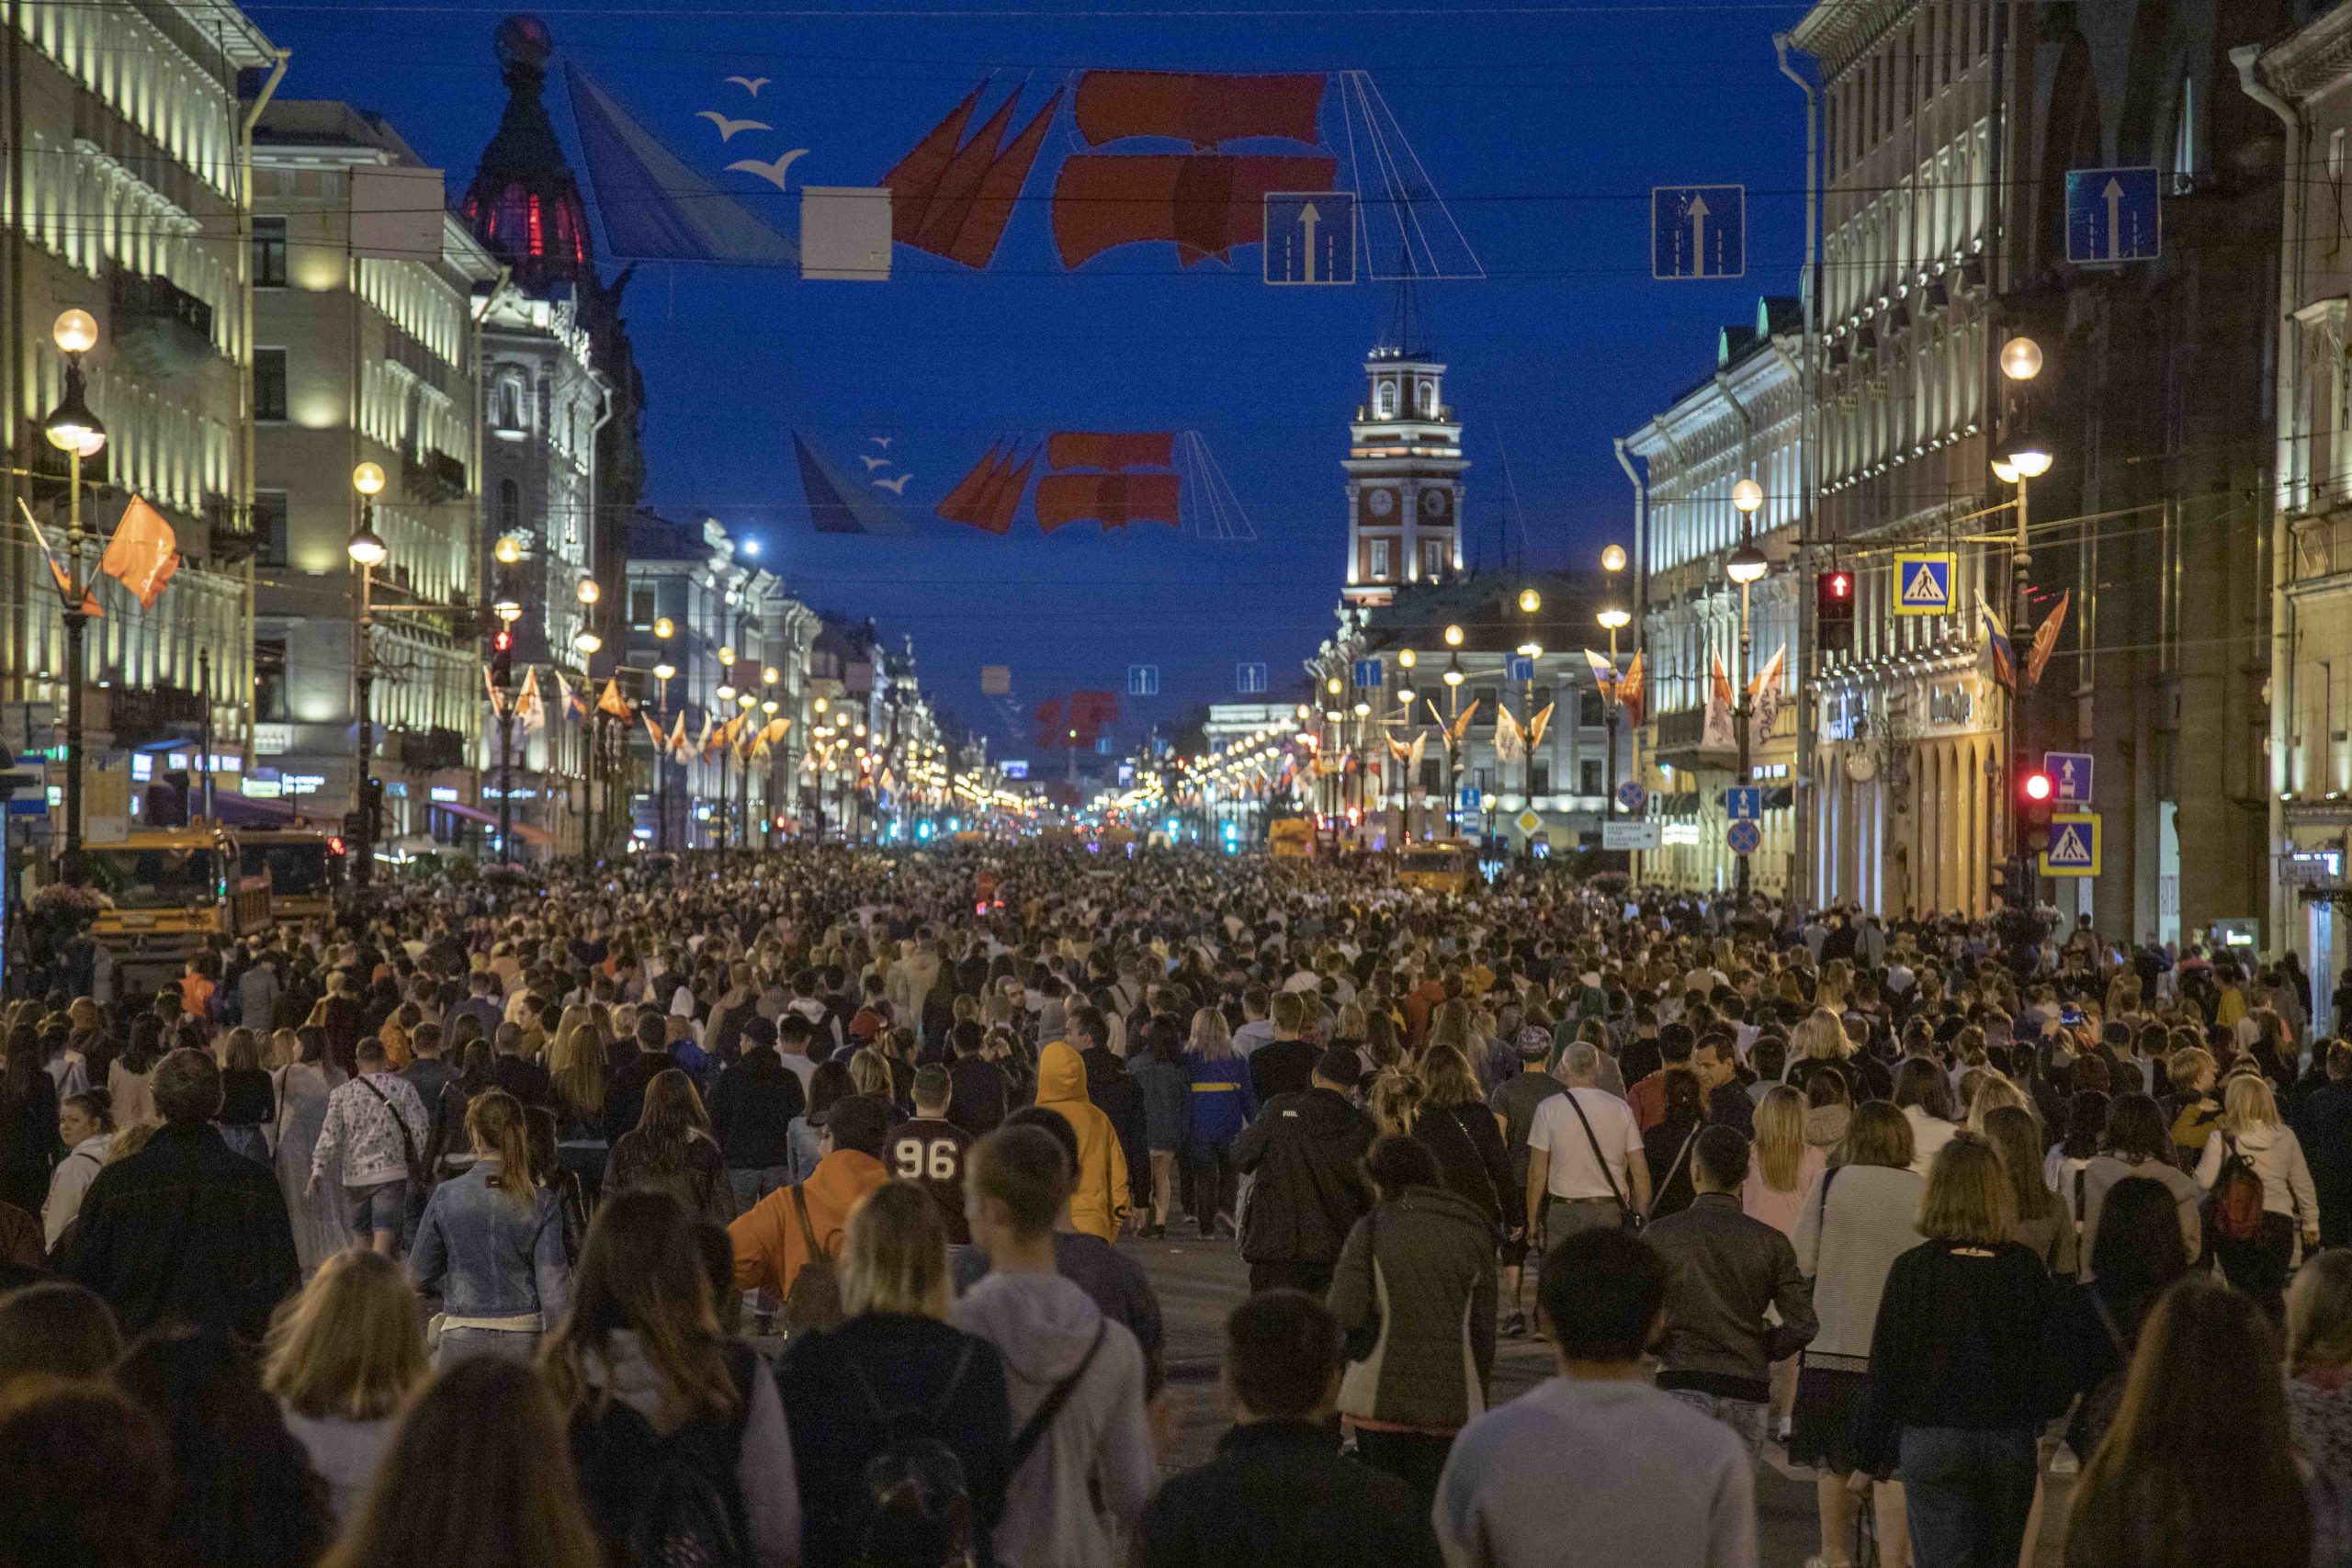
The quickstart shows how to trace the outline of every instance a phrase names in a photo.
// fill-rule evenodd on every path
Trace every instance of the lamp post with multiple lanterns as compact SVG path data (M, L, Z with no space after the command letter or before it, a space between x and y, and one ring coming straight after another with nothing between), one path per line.
M2043 352L2032 338L2020 335L2003 344L1998 362L2004 377L2016 386L2019 410L2008 434L2006 449L1991 462L1995 477L2017 488L2012 556L2014 580L2009 634L2012 639L2012 687L2005 705L2010 782L2027 779L2034 771L2026 756L2026 717L2023 708L2022 670L2017 666L2016 640L2023 635L2030 614L2030 484L2051 469L2054 458L2048 444L2035 434L2026 399L2029 387L2044 367ZM2012 830L2015 864L2012 885L2018 908L2030 915L2039 906L2038 866L2020 836Z
M1741 592L1736 682L1735 690L1737 749L1737 783L1744 788L1751 783L1753 698L1748 689L1752 651L1751 590L1770 570L1770 561L1755 544L1750 532L1755 513L1762 506L1765 498L1761 487L1753 479L1743 479L1733 487L1733 504L1741 515L1741 542L1725 561L1725 573ZM1752 854L1736 855L1736 895L1743 913L1750 897Z
M389 547L373 528L375 498L384 490L388 478L380 466L371 461L359 463L353 470L352 485L359 499L358 526L346 544L346 552L356 571L358 606L355 644L355 671L357 752L357 796L354 817L357 831L350 833L356 853L351 877L356 887L365 888L372 883L375 848L380 830L380 813L373 771L374 733L371 694L375 673L373 573L389 559Z
M665 646L677 631L674 621L669 616L658 616L650 628L661 648L651 670L657 683L657 709L664 738L654 746L656 811L656 849L666 853L670 848L669 778L672 765L668 738L672 725L668 701L668 684L677 672Z
M512 759L514 700L509 693L494 704L499 728L499 803L498 820L500 854L504 861L513 862L513 793ZM511 535L500 537L493 548L493 557L500 569L493 592L492 611L501 626L495 635L503 649L511 649L514 626L522 616L523 607L510 570L521 560L521 541Z
M1608 632L1610 663L1612 680L1623 678L1617 672L1619 634L1630 625L1632 615L1618 597L1618 578L1627 565L1626 551L1613 543L1603 549L1600 561L1609 585L1607 599L1596 615L1597 623ZM1618 772L1617 767L1620 705L1612 692L1605 705L1604 718L1607 749L1604 822L1614 820L1617 811Z
M67 562L59 583L66 648L67 760L65 847L68 872L78 873L84 822L84 753L85 636L87 621L88 583L84 569L85 531L82 512L82 470L85 460L100 453L108 438L104 425L87 406L82 359L97 344L97 324L86 311L73 308L60 314L52 326L52 340L65 358L63 396L43 421L44 440L67 457L69 467Z

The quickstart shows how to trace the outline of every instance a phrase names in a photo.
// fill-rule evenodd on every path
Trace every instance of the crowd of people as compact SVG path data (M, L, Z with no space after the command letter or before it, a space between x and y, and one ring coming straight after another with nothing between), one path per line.
M13 953L0 1055L0 1568L401 1568L482 1560L537 1568L1360 1563L1742 1568L1760 1562L1758 1487L1773 1472L1813 1478L1820 1568L2352 1563L2352 1045L2312 1030L2312 980L2297 968L2070 936L2018 963L1981 923L1747 908L1518 870L1468 897L1401 890L1375 859L1304 863L1148 850L1129 859L1030 843L882 853L819 845L552 877L547 885L380 889L332 923L198 951L172 985L135 993L70 930ZM1170 1238L1238 1251L1215 1456L1182 1470L1161 1309L1146 1259ZM1498 1403L1498 1349L1539 1343L1555 1375Z

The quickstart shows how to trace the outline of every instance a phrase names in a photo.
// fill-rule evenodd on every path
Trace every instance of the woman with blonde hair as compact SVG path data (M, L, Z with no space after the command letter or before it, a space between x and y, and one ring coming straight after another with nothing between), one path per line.
M870 1192L851 1211L840 1263L846 1318L839 1325L791 1336L775 1371L802 1487L804 1568L838 1568L861 1561L965 1562L967 1553L988 1562L989 1537L1001 1515L1010 1466L1011 1424L1005 1371L992 1344L951 1326L947 1233L935 1201L916 1183L894 1179ZM858 1525L871 1499L869 1469L893 1436L896 1413L922 1412L927 1432L956 1456L970 1506L966 1535L956 1535L954 1519L921 1509L897 1520L910 1534L886 1542L859 1539Z
M1966 1094L1967 1114L1965 1130L1983 1135L1985 1130L1985 1119L1992 1111L2006 1107L2021 1109L2035 1116L2036 1136L2040 1137L2039 1117L2030 1098L2011 1080L2003 1075L1987 1069L1974 1077L1973 1085Z
M280 1404L288 1428L307 1452L311 1468L327 1483L331 1507L339 1524L353 1517L392 1438L398 1412L428 1372L415 1292L393 1259L368 1249L339 1252L324 1263L307 1287L283 1308L270 1330L263 1386Z
M562 1314L571 1298L571 1277L560 1201L535 1168L525 1111L512 1094L492 1088L473 1099L465 1114L465 1126L475 1157L463 1172L436 1185L424 1207L409 1264L419 1289L441 1294L443 1304L437 1355L442 1365L469 1353L488 1352L526 1359Z
M2031 1250L2018 1243L2016 1186L1993 1144L1963 1131L1948 1140L1930 1167L1917 1224L1926 1241L1895 1258L1885 1281L1872 1335L1869 1393L1855 1438L1871 1468L1894 1467L1903 1477L1914 1560L1924 1568L2015 1563L2019 1558L2036 1486L2041 1406L2036 1371L2043 1320L2055 1299L2047 1272Z
M1193 1016L1185 1060L1192 1097L1184 1163L1192 1174L1191 1190L1196 1200L1202 1239L1210 1239L1220 1226L1231 1235L1238 1185L1231 1156L1232 1145L1256 1117L1259 1107L1249 1062L1238 1054L1225 1016L1214 1008L1201 1008Z
M1754 1115L1754 1156L1742 1193L1743 1212L1793 1237L1804 1198L1827 1165L1826 1151L1808 1143L1805 1136L1806 1100L1799 1091L1784 1084L1771 1087L1758 1104Z
M2213 1217L2204 1228L2208 1242L2230 1283L2259 1302L2275 1325L2282 1315L2284 1281L2301 1252L2317 1248L2319 1215L2315 1187L2298 1136L2280 1118L2269 1080L2251 1071L2232 1076L2223 1090L2223 1109L2194 1171L2198 1185L2210 1194ZM2248 1224L2231 1224L2254 1181L2260 1183L2260 1219Z
M1383 1135L1410 1136L1419 1116L1424 1094L1420 1081L1410 1069L1399 1067L1383 1071L1374 1077L1365 1095L1365 1111Z
M1435 1156L1445 1188L1486 1213L1498 1241L1521 1237L1525 1226L1525 1181L1515 1177L1498 1116L1487 1105L1474 1068L1460 1049L1435 1043L1425 1052L1416 1072L1423 1093L1410 1134Z

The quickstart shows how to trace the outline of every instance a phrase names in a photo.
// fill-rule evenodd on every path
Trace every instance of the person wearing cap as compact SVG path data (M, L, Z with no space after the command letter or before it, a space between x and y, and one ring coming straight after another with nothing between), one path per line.
M1351 1047L1334 1046L1322 1053L1307 1089L1270 1100L1232 1147L1236 1168L1253 1179L1240 1237L1253 1292L1280 1288L1302 1289L1318 1296L1329 1288L1342 1246L1352 1225L1372 1205L1360 1165L1377 1130L1348 1097L1363 1073L1362 1059Z
M1116 1127L1089 1097L1087 1069L1079 1051L1065 1042L1047 1044L1039 1055L1035 1106L1059 1113L1078 1135L1080 1154L1070 1195L1073 1221L1078 1230L1111 1242L1119 1235L1131 1207L1131 1187L1127 1161Z
M805 1200L809 1234L823 1256L838 1256L848 1216L865 1196L888 1179L882 1157L888 1129L887 1111L878 1101L853 1094L808 1118L820 1130L820 1161L804 1182L775 1190L729 1224L737 1288L788 1294L794 1280L811 1258L797 1211Z

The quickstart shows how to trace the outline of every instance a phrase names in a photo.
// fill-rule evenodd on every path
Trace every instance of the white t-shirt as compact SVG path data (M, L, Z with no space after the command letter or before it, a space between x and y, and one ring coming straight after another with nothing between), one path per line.
M1550 1155L1546 1190L1551 1197L1570 1200L1607 1199L1616 1195L1631 1201L1627 1159L1643 1152L1641 1130L1624 1100L1593 1086L1577 1086L1539 1103L1528 1135L1530 1147ZM1571 1095L1591 1127L1592 1138L1589 1140L1570 1101ZM1606 1174L1594 1161L1593 1148L1595 1142L1610 1162Z

